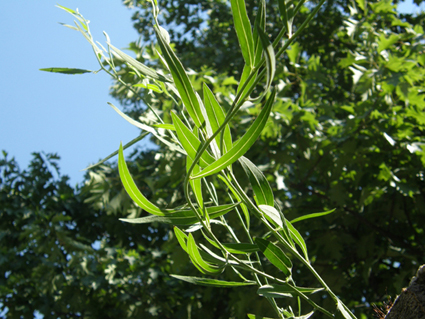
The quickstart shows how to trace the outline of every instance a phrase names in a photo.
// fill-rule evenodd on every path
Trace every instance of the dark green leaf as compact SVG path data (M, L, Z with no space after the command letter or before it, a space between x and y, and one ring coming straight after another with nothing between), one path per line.
M78 74L92 73L95 71L90 70L74 68L57 68L51 67L53 68L44 68L39 70L42 71L50 72L54 73L71 74L73 74L71 75Z

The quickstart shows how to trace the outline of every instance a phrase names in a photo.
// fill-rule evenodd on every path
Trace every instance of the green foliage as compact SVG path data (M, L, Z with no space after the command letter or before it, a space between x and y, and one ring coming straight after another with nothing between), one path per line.
M86 300L85 315L109 317L108 306L113 305L116 317L177 317L246 318L246 312L251 319L265 316L302 318L331 316L351 318L350 309L360 318L371 317L368 305L385 299L384 294L397 295L419 265L424 263L423 227L425 223L424 182L424 73L423 16L398 16L391 1L327 1L304 33L298 32L314 6L304 6L302 1L294 3L257 1L232 1L232 11L225 1L175 2L160 0L161 12L155 3L126 1L142 7L134 16L137 29L148 39L156 32L159 42L143 48L133 42L129 48L137 57L132 58L108 43L107 51L94 43L86 20L75 11L67 9L79 21L72 28L82 32L94 48L101 67L116 80L111 93L122 102L127 114L114 107L129 122L152 134L158 150L139 154L126 164L121 150L119 165L121 177L132 198L146 211L159 213L149 217L124 194L116 172L104 166L92 172L81 195L89 205L80 200L87 214L71 214L66 223L80 222L75 233L80 259L72 263L63 262L61 267L71 273L76 288L69 293L66 285L52 286L50 294L41 293L30 281L19 281L16 287L25 287L33 308L23 308L19 295L10 295L17 275L6 278L1 288L8 289L1 302L9 307L10 315L31 317L35 308L56 319L59 306L61 316L73 317L81 303L72 299ZM44 255L36 254L30 262L44 264L43 273L55 272L56 263L45 263ZM28 205L16 190L5 197L15 201L12 211ZM175 227L173 232L162 221L178 224L171 214L183 214L186 219L182 229ZM212 216L210 208L224 206L234 209L223 216ZM115 220L121 217L134 221L150 221L154 224L123 225ZM33 275L27 266L14 273L25 279ZM85 256L89 256L90 273L81 270ZM100 250L88 249L95 240L103 242ZM253 146L244 151L241 141L251 140ZM40 244L25 236L23 245ZM106 312L95 312L93 304L104 306ZM73 239L74 229L67 228L63 233ZM287 41L296 30L297 42ZM98 279L102 289L89 286ZM274 86L276 96L270 97L269 86ZM237 288L213 289L217 287L243 285ZM37 227L41 222L35 217L30 221ZM36 277L37 282L50 283L48 279ZM198 270L209 278L193 276ZM177 23L181 28L167 28L170 23ZM153 28L152 21L165 28Z

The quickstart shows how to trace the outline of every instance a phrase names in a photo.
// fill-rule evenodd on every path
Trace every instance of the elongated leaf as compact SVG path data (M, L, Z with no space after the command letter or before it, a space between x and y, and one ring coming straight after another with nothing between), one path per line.
M266 90L267 92L270 87L274 77L276 69L276 64L275 55L274 51L273 46L270 42L267 35L261 28L257 28L257 31L260 38L264 53L266 62L267 78L265 92Z
M276 298L291 297L299 296L301 294L307 295L315 293L323 290L323 288L318 288L296 287L290 284L283 285L267 285L263 286L258 289L257 293L266 297Z
M228 288L244 286L254 285L257 283L251 281L247 282L240 282L226 281L207 278L192 277L190 276L171 275L171 277L197 285L207 286L211 286L223 288Z
M278 0L279 5L279 9L281 17L284 23L287 33L288 38L291 38L292 34L292 23L293 17L288 15L288 7L287 0Z
M224 121L226 116L225 112L217 101L214 95L204 82L203 90L204 98L204 103L209 121L210 122L212 131L215 133ZM220 134L217 136L215 138L217 145L219 145L220 150L223 150L223 154L230 150L232 146L232 141L230 129L229 125L225 126L223 140L223 145L221 145L221 138Z
M125 222L137 224L156 222L166 223L176 225L192 225L199 222L198 218L193 210L183 210L179 211L165 211L164 215L160 216L159 215L149 216L138 218L120 218L120 220ZM207 207L206 210L208 214L211 219L219 217L226 214L236 207L239 203L235 204L229 204L217 206Z
M177 212L179 210L164 210L159 208L148 200L139 190L130 174L124 158L122 143L119 148L118 165L120 178L127 193L138 206L145 210L149 213L158 216L165 216L171 213Z
M175 84L183 103L192 119L197 127L201 128L203 126L204 120L199 103L199 101L192 86L188 76L185 71L182 64L174 53L164 37L157 26L155 26L155 30L159 45L161 49L163 55L167 63L174 80Z
M255 55L254 64L256 67L261 60L261 59L263 51L263 47L261 43L261 41L258 34L258 29L265 30L266 22L266 4L265 0L260 0L258 7L257 15L255 21L254 26L253 38L254 36L254 49Z
M274 199L273 192L266 178L258 167L253 164L250 160L243 156L238 159L249 179L258 203L260 205L265 205L274 206Z
M250 22L246 10L245 0L231 0L231 5L234 23L236 32L245 62L249 67L252 67L254 63L254 45Z
M188 236L182 231L177 227L174 227L174 232L179 243L182 248L186 253L187 251L187 244Z
M256 238L255 241L259 248L270 262L280 270L288 277L291 276L292 262L280 248L271 242L267 240L259 238Z
M123 146L123 150L124 150L141 140L149 134L149 132L144 132ZM102 164L114 156L118 154L118 150L117 150L97 163L89 166L83 170L87 170L92 169Z
M196 243L192 235L192 233L190 233L188 237L187 246L187 251L194 265L204 274L209 274L211 275L216 274L220 274L224 269L223 267L219 267L215 265L207 263L201 256L198 249L196 245Z
M91 73L95 71L90 70L74 68L67 68L51 67L53 68L48 68L38 69L41 71L56 73L69 74L75 75L76 74L80 74Z
M134 120L122 112L115 106L111 103L108 103L118 114L131 124L143 130L153 134L153 135L166 145L172 150L174 150L185 155L186 155L186 153L182 148L175 144L170 142L167 140L153 128L140 122Z
M277 209L272 206L266 205L259 205L260 210L264 213L266 218L270 221L277 226L283 228L283 222L281 217Z
M185 150L192 160L195 159L198 150L200 149L201 143L197 136L192 133L174 112L171 112L172 120L178 136L180 142ZM200 159L199 164L201 167L205 167L214 162L215 160L206 150L202 155Z
M145 76L150 78L153 79L164 82L172 82L172 80L158 73L154 70L148 67L142 63L113 46L112 44L108 43L108 46L111 48L114 55L127 63L132 67L141 73Z
M220 171L228 166L232 164L247 152L249 148L253 145L263 129L266 123L272 108L276 93L274 89L265 105L257 118L244 135L244 136L234 143L232 148L225 154L219 159L201 171L201 173L192 176L192 178L200 178L208 176L216 173Z
M296 228L288 221L286 221L287 226L290 232L290 234L295 243L300 247L303 252L304 256L307 259L305 260L309 260L308 256L307 247L303 238Z
M298 217L292 220L291 221L292 224L296 222L313 218L324 216L329 214L335 211L335 209L332 210L324 212L314 213Z
M351 315L344 306L342 302L338 299L337 304L337 308L338 312L335 317L339 319L339 318L350 319L355 318L355 316Z
M204 206L202 191L202 181L201 179L198 179L194 180L190 180L189 182L196 199L198 206L202 209ZM186 173L188 172L190 168L193 163L193 161L190 156L186 156ZM195 174L196 173L200 172L200 168L199 165L195 165L192 170Z
M170 130L175 131L175 128L173 124L154 124L153 127L166 129Z

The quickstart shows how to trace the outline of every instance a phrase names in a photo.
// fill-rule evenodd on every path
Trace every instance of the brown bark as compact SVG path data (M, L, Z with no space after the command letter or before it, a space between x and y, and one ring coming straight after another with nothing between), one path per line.
M385 317L385 319L425 319L425 265L422 265L418 270L416 276L412 278L412 279L408 287L403 289L401 293L397 298L394 303Z

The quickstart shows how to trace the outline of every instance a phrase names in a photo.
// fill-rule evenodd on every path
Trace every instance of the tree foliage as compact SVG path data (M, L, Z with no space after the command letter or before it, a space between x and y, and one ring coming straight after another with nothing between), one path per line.
M335 213L310 221L300 221L296 226L306 239L310 257L314 266L338 296L344 300L360 319L372 316L369 305L386 299L385 295L395 296L408 281L424 258L425 191L424 180L425 153L424 144L424 54L422 17L399 16L390 1L359 1L355 4L342 1L329 1L303 36L280 58L286 65L276 70L277 99L266 128L247 156L257 164L270 183L278 201L288 219L335 208ZM168 227L161 224L124 225L116 221L120 217L139 217L145 214L123 192L115 167L103 166L91 172L83 189L72 190L63 179L54 177L55 156L36 155L28 171L20 171L13 160L3 159L1 168L2 226L2 269L5 275L1 285L1 300L10 318L31 318L35 309L48 318L67 317L179 317L244 318L247 311L269 316L265 303L255 301L255 293L248 287L233 289L213 289L183 283L168 277L170 273L190 275L194 270ZM224 107L230 107L243 66L228 6L225 1L158 1L163 10L160 22L169 27L171 40L178 55L186 66L193 68L189 78L200 93L202 82L208 83ZM179 153L159 146L158 150L135 154L129 167L142 192L157 205L174 207L184 202L181 186L186 163ZM154 116L145 106L146 101L162 112L167 123L171 123L170 111L174 106L174 101L162 98L148 83L139 83L134 71L117 58L122 82L140 84L131 90L116 81L111 93L122 102L128 114L144 123L154 124ZM135 16L136 27L146 41L151 38L150 17L145 2L123 1L141 8ZM261 109L246 107L238 116L240 125L231 127L233 136L241 136ZM148 64L157 56L154 45L143 47L133 42L130 47L139 61ZM277 3L269 3L267 19L272 34L276 34L281 26ZM294 269L301 277L296 284L308 286L314 281L303 266L297 264ZM255 1L246 1L248 14L253 22L257 13ZM330 300L318 295L314 301L328 308ZM243 171L236 167L235 174L242 179ZM252 230L260 232L259 225L253 221ZM298 18L303 19L308 12L307 6ZM94 242L100 242L100 249L91 247Z

